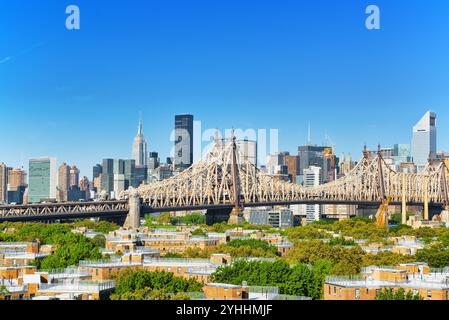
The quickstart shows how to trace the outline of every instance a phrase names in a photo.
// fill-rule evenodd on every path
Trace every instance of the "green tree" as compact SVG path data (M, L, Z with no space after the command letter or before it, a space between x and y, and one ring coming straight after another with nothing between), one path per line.
M377 293L376 298L376 300L423 300L423 298L418 294L414 294L414 293L410 291L406 293L404 289L402 288L401 288L396 291L390 288L387 288Z
M99 247L91 240L82 235L69 233L54 240L57 245L55 253L45 258L39 263L38 267L47 270L61 268L66 268L66 267L78 264L80 260L96 260L101 258L101 255L99 251Z
M203 285L195 280L191 279L187 280L179 277L176 277L171 273L163 271L161 272L152 272L144 270L125 270L116 274L114 277L116 281L116 287L115 292L111 299L118 300L157 300L168 295L179 298L181 296L176 294L180 293L201 291Z

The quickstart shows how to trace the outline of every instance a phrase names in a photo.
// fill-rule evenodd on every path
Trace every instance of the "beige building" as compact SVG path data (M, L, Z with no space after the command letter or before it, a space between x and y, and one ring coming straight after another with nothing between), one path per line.
M58 170L58 185L57 190L58 190L57 194L58 198L57 200L61 202L66 202L68 199L68 191L70 187L70 172L71 168L66 163L62 163Z
M404 289L406 293L411 293L415 295L419 295L425 300L449 300L449 269L435 270L431 270L426 264L420 263L412 263L408 264L402 264L395 267L371 267L363 269L361 277L327 277L324 286L324 300L375 300L378 293L386 289L391 289L396 292L400 289Z

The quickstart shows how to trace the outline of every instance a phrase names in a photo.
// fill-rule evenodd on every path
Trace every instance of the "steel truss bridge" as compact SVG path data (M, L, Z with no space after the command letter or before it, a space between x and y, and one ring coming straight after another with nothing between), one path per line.
M128 216L131 212L136 215L153 212L198 210L203 209L234 209L232 214L236 214L244 207L252 207L299 204L341 204L364 205L381 205L386 202L398 205L423 205L426 210L429 205L448 209L449 203L449 170L445 162L429 163L423 172L418 174L400 173L392 170L382 157L380 149L376 157L371 157L369 152L364 152L364 156L346 176L329 183L314 187L305 187L284 181L282 177L270 175L261 171L243 156L233 138L227 141L216 141L215 145L203 160L193 165L188 169L167 180L139 186L136 190L132 188L120 194L120 200L76 203L56 203L14 206L0 206L0 221L17 220L44 220L95 217L119 217ZM132 201L138 201L137 207L131 205Z

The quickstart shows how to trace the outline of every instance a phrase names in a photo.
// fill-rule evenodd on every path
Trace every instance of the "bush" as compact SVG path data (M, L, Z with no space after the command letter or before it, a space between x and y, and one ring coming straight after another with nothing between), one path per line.
M115 292L111 297L112 300L165 300L167 297L172 298L185 298L185 295L176 295L180 293L193 292L201 291L203 285L195 280L191 279L187 280L179 277L176 277L171 273L163 271L161 272L153 272L142 270L124 270L114 275L116 282L116 287Z

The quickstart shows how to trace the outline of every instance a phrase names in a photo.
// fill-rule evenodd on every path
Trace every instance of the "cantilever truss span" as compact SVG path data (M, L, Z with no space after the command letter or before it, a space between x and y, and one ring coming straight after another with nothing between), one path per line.
M421 173L415 174L395 172L382 158L379 151L378 157L370 157L366 154L349 174L333 182L318 186L309 188L283 181L277 177L262 172L245 158L232 140L226 143L217 142L215 146L207 155L204 160L173 177L163 181L140 186L137 191L145 204L153 208L167 208L200 207L226 205L231 205L235 203L250 204L289 203L312 200L317 200L333 202L375 202L384 201L388 198L391 202L402 202L404 189L407 203L424 203L427 199L429 203L448 205L448 181L449 171L444 162L430 165ZM237 175L233 177L232 170L234 154L237 161ZM122 199L127 199L130 191L126 191L121 194Z

